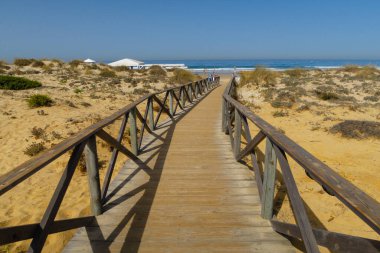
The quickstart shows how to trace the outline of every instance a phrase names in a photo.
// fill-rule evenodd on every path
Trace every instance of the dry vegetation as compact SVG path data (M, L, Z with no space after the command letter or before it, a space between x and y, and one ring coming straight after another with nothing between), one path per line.
M241 74L238 90L239 100L264 119L269 122L298 143L345 178L380 202L380 177L378 170L380 163L379 149L380 145L380 72L377 68L370 66L361 67L351 65L339 69L317 70L296 69L276 72L263 68L253 71L245 72ZM303 169L291 159L289 159L299 189L313 226L339 232L373 238L380 240L379 236L335 198L330 196L314 181L307 177ZM285 195L286 190L279 175L276 185L277 192L276 207L279 219L290 222L294 221L287 196L283 201L278 199L280 195ZM265 151L265 145L261 144L260 149Z
M0 139L2 143L0 150L1 154L0 175L4 174L23 162L53 146L84 128L95 123L128 104L143 94L154 92L180 84L200 77L183 70L172 70L168 71L158 66L154 66L147 70L131 70L125 67L112 67L102 64L86 64L79 60L74 60L68 63L58 60L16 59L12 65L0 60ZM39 222L66 163L68 158L68 153L3 196L0 205L0 226L7 226ZM61 207L57 219L61 219L81 216L89 214L89 199L87 186L86 169L82 159ZM72 232L69 232L50 236L45 248L46 252L54 252L62 248ZM101 167L100 176L102 181L112 148L104 142L97 139ZM28 244L24 242L0 247L0 251L23 252ZM105 129L109 133L116 137L120 124L120 119ZM129 135L127 130L123 137L123 143L129 146ZM116 172L126 158L121 156L116 167Z

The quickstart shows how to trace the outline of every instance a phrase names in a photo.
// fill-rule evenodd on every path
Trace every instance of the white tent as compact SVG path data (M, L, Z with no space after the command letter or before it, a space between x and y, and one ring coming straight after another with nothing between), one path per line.
M96 63L96 61L88 58L89 59L84 60L84 63Z
M114 67L117 66L124 66L134 68L141 68L144 63L144 62L139 61L137 60L126 58L107 64Z

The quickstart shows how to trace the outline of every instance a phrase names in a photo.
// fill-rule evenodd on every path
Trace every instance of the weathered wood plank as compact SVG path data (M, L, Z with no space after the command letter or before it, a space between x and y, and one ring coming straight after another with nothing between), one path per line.
M273 145L268 137L266 141L265 159L264 170L263 187L262 210L262 217L266 219L271 219L273 215L273 207L275 180L277 164L277 159L276 154L274 150Z
M101 195L100 187L99 170L98 157L97 153L96 140L96 135L90 137L84 150L86 162L87 175L88 179L90 196L90 205L92 210L92 214L96 216L102 214Z

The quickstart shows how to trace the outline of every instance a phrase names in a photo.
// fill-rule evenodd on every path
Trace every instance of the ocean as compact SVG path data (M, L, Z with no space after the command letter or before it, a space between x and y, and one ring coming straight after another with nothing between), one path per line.
M205 70L217 73L231 73L234 71L250 70L259 65L275 70L284 70L294 68L317 68L322 69L333 68L337 68L342 66L351 64L363 66L368 65L373 65L380 68L380 60L312 60L314 59L306 60L286 60L282 59L278 60L275 59L271 60L144 60L144 63L149 64L167 64L182 63L186 65L188 69L194 72L204 72Z

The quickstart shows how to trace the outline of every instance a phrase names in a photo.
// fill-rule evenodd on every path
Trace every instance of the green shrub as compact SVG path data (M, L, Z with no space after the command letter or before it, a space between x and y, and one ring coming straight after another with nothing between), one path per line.
M157 65L154 65L150 67L149 70L150 75L157 77L157 78L162 77L166 77L167 73L166 72L161 66Z
M37 81L33 81L25 78L20 77L8 76L0 76L0 89L13 90L21 90L39 87L42 85L41 83Z
M117 76L115 72L111 70L105 69L104 69L98 74L102 77L111 78L113 78Z
M14 65L19 66L28 66L32 63L33 63L34 60L32 59L28 59L18 58L14 60Z
M187 70L183 69L175 69L173 72L173 77L172 75L171 80L172 82L182 84L191 82L196 80L197 78L193 73Z
M29 107L33 108L38 107L46 106L50 106L53 104L53 100L47 95L37 94L36 95L32 95L27 101L28 101Z

